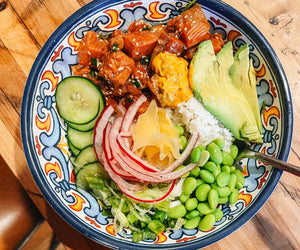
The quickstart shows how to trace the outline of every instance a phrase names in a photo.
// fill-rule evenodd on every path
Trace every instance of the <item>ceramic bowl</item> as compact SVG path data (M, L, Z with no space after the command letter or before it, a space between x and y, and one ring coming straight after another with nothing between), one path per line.
M130 23L136 20L145 19L153 24L164 23L169 19L181 13L188 1L168 0L118 1L108 0L106 1L94 1L83 7L66 20L52 35L45 44L38 55L30 73L25 87L21 115L21 125L23 145L30 170L37 184L48 203L55 209L57 213L78 231L95 241L112 248L129 249L139 249L143 248L152 249L197 249L214 243L229 235L243 225L254 216L263 205L271 194L278 182L282 172L255 160L244 160L242 163L244 167L245 184L239 195L238 203L231 205L225 204L219 207L223 211L224 217L208 232L181 229L160 234L155 240L132 243L130 231L125 229L126 239L114 233L111 220L102 215L101 208L94 197L85 191L80 192L76 190L71 162L69 158L70 154L66 138L66 125L57 113L54 93L58 82L72 74L70 66L78 64L77 50L79 42L83 37L86 31L92 30L98 32L110 32L116 29L126 30ZM283 160L287 159L291 144L293 119L291 97L287 81L281 65L270 44L253 24L237 11L221 1L215 0L200 0L200 4L211 26L211 31L221 33L225 41L232 41L235 50L247 42L250 47L250 54L257 72L257 91L260 108L264 107L261 117L263 126L263 144L254 146L256 150Z

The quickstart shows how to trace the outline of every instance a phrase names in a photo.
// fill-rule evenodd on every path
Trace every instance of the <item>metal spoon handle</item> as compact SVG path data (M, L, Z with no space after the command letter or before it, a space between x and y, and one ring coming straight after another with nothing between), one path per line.
M300 177L300 167L294 165L278 159L272 157L258 152L255 152L250 150L243 156L245 157L255 159L271 165L277 168L288 172L298 176Z

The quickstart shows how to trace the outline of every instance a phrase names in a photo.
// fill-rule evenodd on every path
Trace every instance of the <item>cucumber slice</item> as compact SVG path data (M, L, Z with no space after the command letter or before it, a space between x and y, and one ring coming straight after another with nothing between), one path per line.
M75 174L85 165L88 163L90 163L98 161L98 160L94 151L94 149L93 145L89 145L81 150L80 152L77 156L74 162L74 168Z
M70 141L68 139L68 142L69 148L72 154L72 155L77 156L80 152L80 150L74 147Z
M57 107L58 111L60 115L65 121L78 124L86 124L90 122L95 119L95 118L104 107L105 104L103 96L99 88L90 80L86 78L77 76L71 76L62 80L57 86L55 95Z
M75 179L76 187L78 187L82 188L86 190L89 189L89 185L86 179L88 177L99 177L104 179L108 179L109 178L107 173L104 169L102 165L98 162L93 162L85 165L80 169L76 175Z
M68 126L69 126L74 129L79 131L86 132L92 130L94 128L97 121L100 115L102 110L98 113L98 114L95 119L94 119L90 122L86 124L78 124L67 122Z
M80 150L89 145L93 144L94 130L91 130L87 132L84 132L78 131L68 126L67 132L67 136L70 143L76 148Z

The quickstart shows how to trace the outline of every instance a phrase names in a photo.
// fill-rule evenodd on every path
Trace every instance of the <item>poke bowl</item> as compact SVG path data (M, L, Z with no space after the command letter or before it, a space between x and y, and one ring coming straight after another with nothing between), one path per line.
M121 249L165 249L198 249L214 243L229 235L242 226L254 216L269 198L281 177L282 171L252 159L245 159L240 162L243 168L242 175L243 183L238 189L235 183L233 189L237 190L236 199L218 202L203 200L211 206L212 211L218 210L218 214L200 212L197 226L189 228L185 215L194 210L186 207L180 197L184 191L183 182L189 178L200 179L205 182L205 176L190 173L196 168L209 172L205 165L209 160L213 161L208 145L220 138L215 138L200 150L205 162L199 166L200 158L196 161L186 164L189 169L185 172L182 167L184 160L192 160L191 153L198 137L191 147L193 135L187 136L187 144L191 149L179 165L171 164L174 168L170 173L163 169L158 176L148 164L141 173L132 162L140 162L130 152L116 153L115 158L110 162L115 147L123 149L132 145L130 140L116 140L119 144L109 145L113 137L128 137L129 129L112 133L120 116L124 118L132 106L142 99L136 98L127 98L127 103L118 106L117 117L112 122L112 113L116 111L117 102L107 97L107 91L93 82L96 75L99 81L103 83L103 76L110 77L98 71L98 66L105 67L86 51L85 55L89 56L88 67L83 67L82 47L88 34L97 34L97 42L106 43L119 31L126 35L128 29L132 28L132 23L142 22L147 24L143 29L142 41L159 25L165 27L184 12L198 5L205 16L209 34L218 34L224 45L229 42L235 54L246 45L251 64L255 73L255 88L259 112L260 134L259 143L250 144L254 149L282 160L287 160L291 144L293 122L292 105L289 87L282 67L273 49L256 27L246 18L230 6L218 0L202 0L192 4L188 1L173 0L169 1L113 1L94 1L81 8L71 16L52 34L39 53L28 77L23 96L21 116L21 129L24 152L32 175L46 200L62 218L77 230L91 239L110 248ZM85 82L82 88L97 110L91 114L84 113L82 123L72 120L76 107L69 106L67 92L63 92L65 84L75 76L75 81ZM158 177L166 180L162 185L164 192L149 203L149 197L136 196L126 185L132 187L138 177L148 180ZM152 225L154 237L136 239L144 218L139 216L148 209L151 216L159 207L164 211L164 216L160 223ZM94 192L100 184L92 178L86 179L79 183L79 174L87 164L94 164L91 169L97 169L98 173L106 176L104 182L105 190ZM124 51L113 43L108 51L103 52L103 57L118 51L126 56L136 57L139 52ZM84 138L79 136L79 146L70 139L77 131L88 133L90 144L84 144ZM137 128L139 117L135 123L136 129L151 131L155 120L150 117L146 123ZM184 206L185 212L183 216L171 216L172 206ZM199 225L207 214L213 214L213 224L209 227ZM114 161L120 155L123 162L130 170L119 168L113 169ZM130 216L133 210L121 211L125 202L132 199L135 216ZM166 111L164 115L170 114L188 100L177 103L178 97L169 100L173 101L172 111ZM188 131L179 132L180 146L179 160L185 153L181 136ZM146 57L146 66L155 63L156 58L151 58L153 47ZM78 156L87 146L90 150L81 164ZM222 171L235 175L234 169L223 162ZM190 90L188 99L193 98L200 103L203 98L197 98L197 91ZM196 63L193 59L186 59L185 69L195 67ZM123 124L127 122L127 128L131 127L136 113L132 113ZM146 114L149 109L162 110L149 101L146 111L140 112ZM156 105L164 106L161 97L155 95ZM116 216L124 211L126 223L122 224L120 217ZM150 94L156 92L149 88L143 98L149 99ZM160 186L155 184L151 186L157 196ZM114 83L118 77L117 72L109 81ZM205 184L213 190L214 180ZM107 180L114 183L114 187L107 187ZM186 123L174 130L186 129ZM146 222L146 228L151 231L150 222ZM197 194L193 199L200 203L200 199ZM107 113L110 113L104 125L103 121ZM191 120L196 111L185 119ZM124 155L131 159L127 165ZM125 224L132 219L135 225ZM147 204L141 208L136 202ZM91 86L98 91L89 92ZM125 62L123 57L115 62ZM175 61L175 71L180 71ZM129 174L127 178L121 178L123 174ZM103 202L104 196L111 202ZM138 61L145 58L139 58L131 61ZM109 153L104 152L106 148L110 149ZM189 199L195 193L189 193ZM181 223L178 217L184 217ZM164 201L170 202L159 206ZM176 172L183 173L177 177ZM165 53L167 57L173 53ZM119 71L125 70L120 66ZM218 192L218 201L221 196ZM170 95L176 90L172 89Z

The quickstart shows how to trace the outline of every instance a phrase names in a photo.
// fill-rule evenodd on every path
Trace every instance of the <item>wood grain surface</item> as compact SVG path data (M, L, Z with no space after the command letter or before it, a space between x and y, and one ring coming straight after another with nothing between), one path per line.
M22 146L20 127L20 117L22 96L27 77L34 61L44 43L54 31L65 19L82 6L91 1L85 0L14 0L0 1L0 136L0 152L2 156L48 222L67 249L104 249L104 247L88 239L67 224L51 207L43 198L29 171L23 151ZM288 161L293 164L300 166L300 37L299 33L300 21L300 0L225 0L225 2L244 14L263 34L271 44L282 64L288 79L293 101L294 115L294 131L292 145ZM300 179L288 173L283 173L280 181L270 198L261 209L248 223L226 238L204 249L300 249Z

